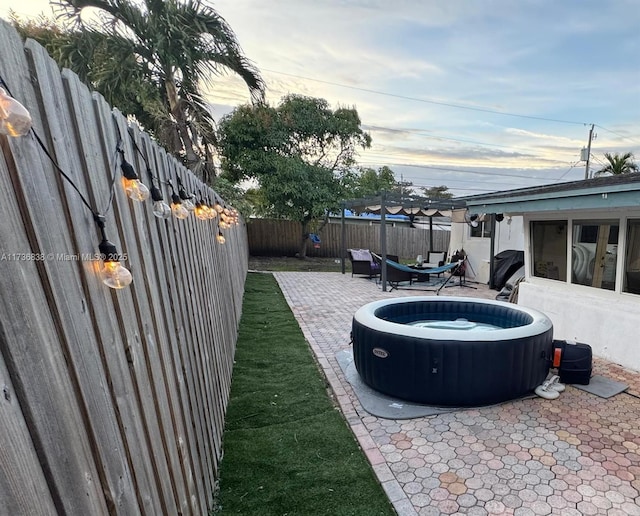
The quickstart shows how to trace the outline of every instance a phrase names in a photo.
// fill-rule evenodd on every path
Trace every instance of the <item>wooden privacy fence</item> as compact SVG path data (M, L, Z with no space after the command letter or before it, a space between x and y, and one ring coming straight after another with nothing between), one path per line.
M157 219L152 215L151 202L133 203L119 188L118 131L125 156L146 180L145 164L132 145L126 119L80 83L75 74L60 70L41 47L30 40L23 46L17 33L6 23L0 21L0 73L13 95L30 110L35 131L17 139L0 135L3 158L0 162L0 487L0 515L207 514L212 506L248 257L245 226L240 225L225 231L226 245L216 244L216 221ZM84 206L77 192L65 181L35 140L36 132L60 168L67 173L92 206L105 212L107 237L117 245L134 277L131 287L121 290L108 289L96 274L99 234L91 212ZM215 194L135 127L132 134L142 150L147 153L154 173L163 181L181 175L187 190ZM111 205L109 201L113 176L118 178Z
M299 250L301 238L301 224L292 221L271 219L251 219L247 225L249 252L251 256L294 256ZM426 258L426 254L429 250L429 230L408 227L388 226L386 230L386 238L387 252L407 259L414 258L421 254ZM365 248L376 252L380 252L380 225L345 224L345 234L346 248ZM309 243L307 256L341 257L341 237L342 227L340 223L326 224L322 231L320 248L316 249ZM433 246L435 251L447 251L449 246L450 231L433 230Z

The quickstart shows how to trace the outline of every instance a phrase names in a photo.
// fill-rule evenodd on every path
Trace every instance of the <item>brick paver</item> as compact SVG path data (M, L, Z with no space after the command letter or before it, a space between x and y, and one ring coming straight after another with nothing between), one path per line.
M594 359L594 374L602 374L629 384L628 392L606 400L569 386L559 398L552 401L539 398L512 401L496 406L479 408L408 420L388 420L372 416L363 410L335 358L337 352L350 348L350 331L353 314L361 306L377 299L434 294L407 290L382 291L373 281L334 273L280 272L274 274L334 392L335 398L398 513L402 515L443 514L499 514L538 515L549 514L640 515L640 373L598 359ZM440 295L492 298L497 294L482 284L476 289L456 287L444 289Z

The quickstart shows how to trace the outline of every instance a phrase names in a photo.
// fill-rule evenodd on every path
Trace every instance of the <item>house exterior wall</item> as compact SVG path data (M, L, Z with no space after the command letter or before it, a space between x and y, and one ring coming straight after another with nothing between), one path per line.
M451 235L449 251L449 256L457 250L463 249L467 254L470 267L466 274L468 278L481 283L489 283L489 276L490 238L470 237L470 226L466 223L451 223ZM505 250L524 250L523 216L505 217L504 221L496 224L496 235L495 254Z
M563 283L541 280L537 278L530 278L519 286L518 305L536 309L547 315L553 322L555 339L570 340L590 344L595 355L640 372L640 347L637 336L640 325L640 296L629 294L622 294L586 287L567 285Z
M626 233L627 219L640 219L640 210L626 210L558 212L524 215L526 281L519 285L518 304L539 310L551 318L554 325L554 338L582 342L591 345L594 355L640 372L640 347L637 336L640 325L640 295L622 292L625 262ZM571 228L574 222L586 219L618 219L620 223L620 235L616 246L617 258L615 289L610 290L571 283L572 245L566 246L568 269L565 282L533 276L534 267L532 262L533 252L531 241L530 221L567 220L569 229L568 238L572 242Z

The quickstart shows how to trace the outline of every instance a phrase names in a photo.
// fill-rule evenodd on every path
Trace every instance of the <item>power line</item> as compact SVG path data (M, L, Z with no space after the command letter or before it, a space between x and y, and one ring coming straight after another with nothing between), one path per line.
M529 185L524 185L520 183L501 183L500 185L496 185L496 188L488 188L474 187L454 186L435 184L434 183L430 184L416 183L412 182L412 187L419 188L431 188L439 186L447 186L448 189L453 190L477 191L492 192L499 190L503 186L511 186L517 188L527 187ZM455 182L469 183L469 181L459 180L452 180ZM451 183L448 180L447 183Z
M397 166L419 168L425 169L459 173L496 177L508 177L529 179L536 180L554 180L549 178L528 175L510 174L504 174L492 172L485 172L473 170L465 170L448 168L405 163L388 163L389 166ZM359 163L378 165L380 164L378 162L374 162L360 161Z
M633 143L640 146L640 142L637 141L619 133L597 124L593 124L597 127L604 130L616 135Z
M470 143L479 145L497 147L509 149L513 149L513 147L503 145L484 142L440 136L431 134L424 134L428 131L417 129L411 129L393 128L381 126L369 125L363 125L362 127L366 129L370 128L375 130L376 129L393 132L404 133L417 134L424 137L441 140L445 140L466 143Z
M566 172L565 172L557 179L554 181L559 181L565 177L573 168L575 168L580 161L576 161L576 162L572 164Z
M499 111L486 108L474 107L426 99L422 99L365 88L347 85L324 80L307 77L295 74L277 71L266 68L262 68L263 71L291 77L330 85L379 95L411 101L454 108L494 114L498 115L536 120L575 125L588 125L584 122L581 122L550 118Z

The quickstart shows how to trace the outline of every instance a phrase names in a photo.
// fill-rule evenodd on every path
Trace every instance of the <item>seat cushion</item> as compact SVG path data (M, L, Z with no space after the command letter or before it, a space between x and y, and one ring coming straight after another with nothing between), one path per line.
M351 249L349 251L353 260L373 262L373 257L368 249Z
M430 264L436 264L436 267L440 262L444 262L446 258L446 252L428 252L426 261Z

